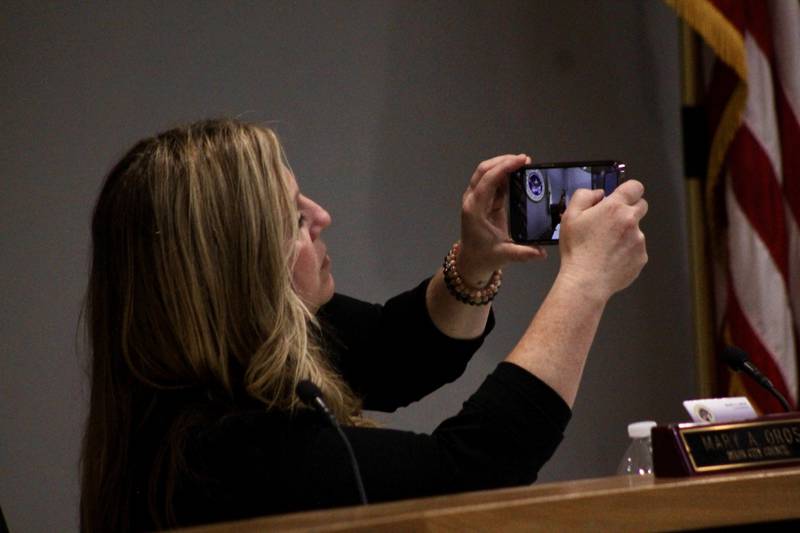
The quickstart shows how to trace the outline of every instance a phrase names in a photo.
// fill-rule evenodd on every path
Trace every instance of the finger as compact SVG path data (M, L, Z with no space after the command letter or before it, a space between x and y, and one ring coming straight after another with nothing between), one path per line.
M469 187L472 188L478 183L484 174L504 158L513 157L513 154L504 154L482 161L477 167L470 180Z
M579 212L590 208L600 202L604 196L603 190L599 189L592 190L588 189L577 189L573 194L568 204L567 209L568 212L578 211Z
M647 213L649 209L649 205L647 201L642 198L633 206L635 215L637 220L640 221Z
M518 262L524 262L532 260L547 258L547 252L542 246L534 245L521 245L510 242L499 244L498 251L505 261Z
M644 193L644 186L638 180L630 180L623 183L615 189L611 196L618 198L621 201L629 205L633 205L641 199Z
M512 155L514 154L504 154L484 161L479 164L472 176L470 180L469 187L474 188L481 180L485 174L486 174L498 165L510 159L524 158L527 162L530 158L524 154Z
M523 154L505 159L499 162L488 171L486 173L474 187L474 192L477 201L481 204L487 203L493 199L497 190L507 182L508 175L523 166L529 158Z

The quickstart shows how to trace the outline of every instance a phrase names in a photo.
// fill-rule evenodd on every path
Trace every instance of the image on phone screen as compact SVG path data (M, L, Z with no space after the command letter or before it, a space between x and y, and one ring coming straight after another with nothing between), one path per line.
M553 244L559 241L561 218L571 198L578 189L603 189L606 195L610 194L618 185L624 173L624 164L614 161L601 161L597 162L551 163L526 166L511 175L509 193L509 232L512 239L517 242L543 244Z

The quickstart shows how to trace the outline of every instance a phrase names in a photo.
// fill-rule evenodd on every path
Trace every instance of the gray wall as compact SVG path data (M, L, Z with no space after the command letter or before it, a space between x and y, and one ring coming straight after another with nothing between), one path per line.
M135 140L177 123L208 116L231 115L272 123L281 134L302 188L331 211L335 224L326 232L339 290L370 300L380 300L432 273L458 233L459 198L476 163L497 153L526 151L540 161L603 158L621 158L646 185L651 208L645 223L651 261L634 287L612 299L600 327L566 439L540 479L553 480L609 475L624 449L626 422L646 418L667 421L683 419L679 401L694 394L683 193L680 173L676 20L660 1L569 1L553 2L410 2L102 3L78 7L6 0L0 8L0 106L3 131L0 147L0 287L0 502L13 531L67 530L76 527L78 452L88 394L77 322L87 274L88 220L104 172ZM516 341L544 296L559 264L555 248L547 262L509 268L496 307L499 325L462 378L419 404L381 419L391 426L426 431L457 408Z

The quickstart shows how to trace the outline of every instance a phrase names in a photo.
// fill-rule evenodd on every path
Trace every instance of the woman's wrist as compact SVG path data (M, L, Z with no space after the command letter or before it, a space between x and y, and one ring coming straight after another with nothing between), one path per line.
M468 274L464 274L460 243L456 242L451 248L444 260L442 268L445 283L451 295L460 301L472 305L485 305L492 301L496 295L501 284L502 272L498 270L485 274L481 273L477 274L467 266Z
M482 289L490 282L495 271L494 269L488 269L476 264L467 256L466 258L463 252L459 252L456 262L456 267L461 277L468 286L477 289Z
M500 267L496 265L486 265L486 254L474 253L474 246L464 245L465 240L461 239L456 244L458 248L456 260L456 267L463 280L471 287L478 289L483 288L490 282L492 277L495 272L500 271Z
M580 295L581 299L589 305L596 305L604 307L610 298L612 293L604 288L601 283L598 283L595 277L586 275L562 268L559 272L553 285L554 289L564 290L568 293L575 295Z

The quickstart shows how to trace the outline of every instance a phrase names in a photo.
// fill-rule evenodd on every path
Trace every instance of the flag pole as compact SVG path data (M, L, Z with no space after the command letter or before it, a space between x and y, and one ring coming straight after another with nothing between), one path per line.
M686 187L687 218L695 342L697 380L697 390L700 397L715 397L716 374L713 311L713 292L709 243L705 212L705 181L708 157L708 144L706 118L702 108L703 80L700 37L684 21L680 21L682 118L684 167Z

